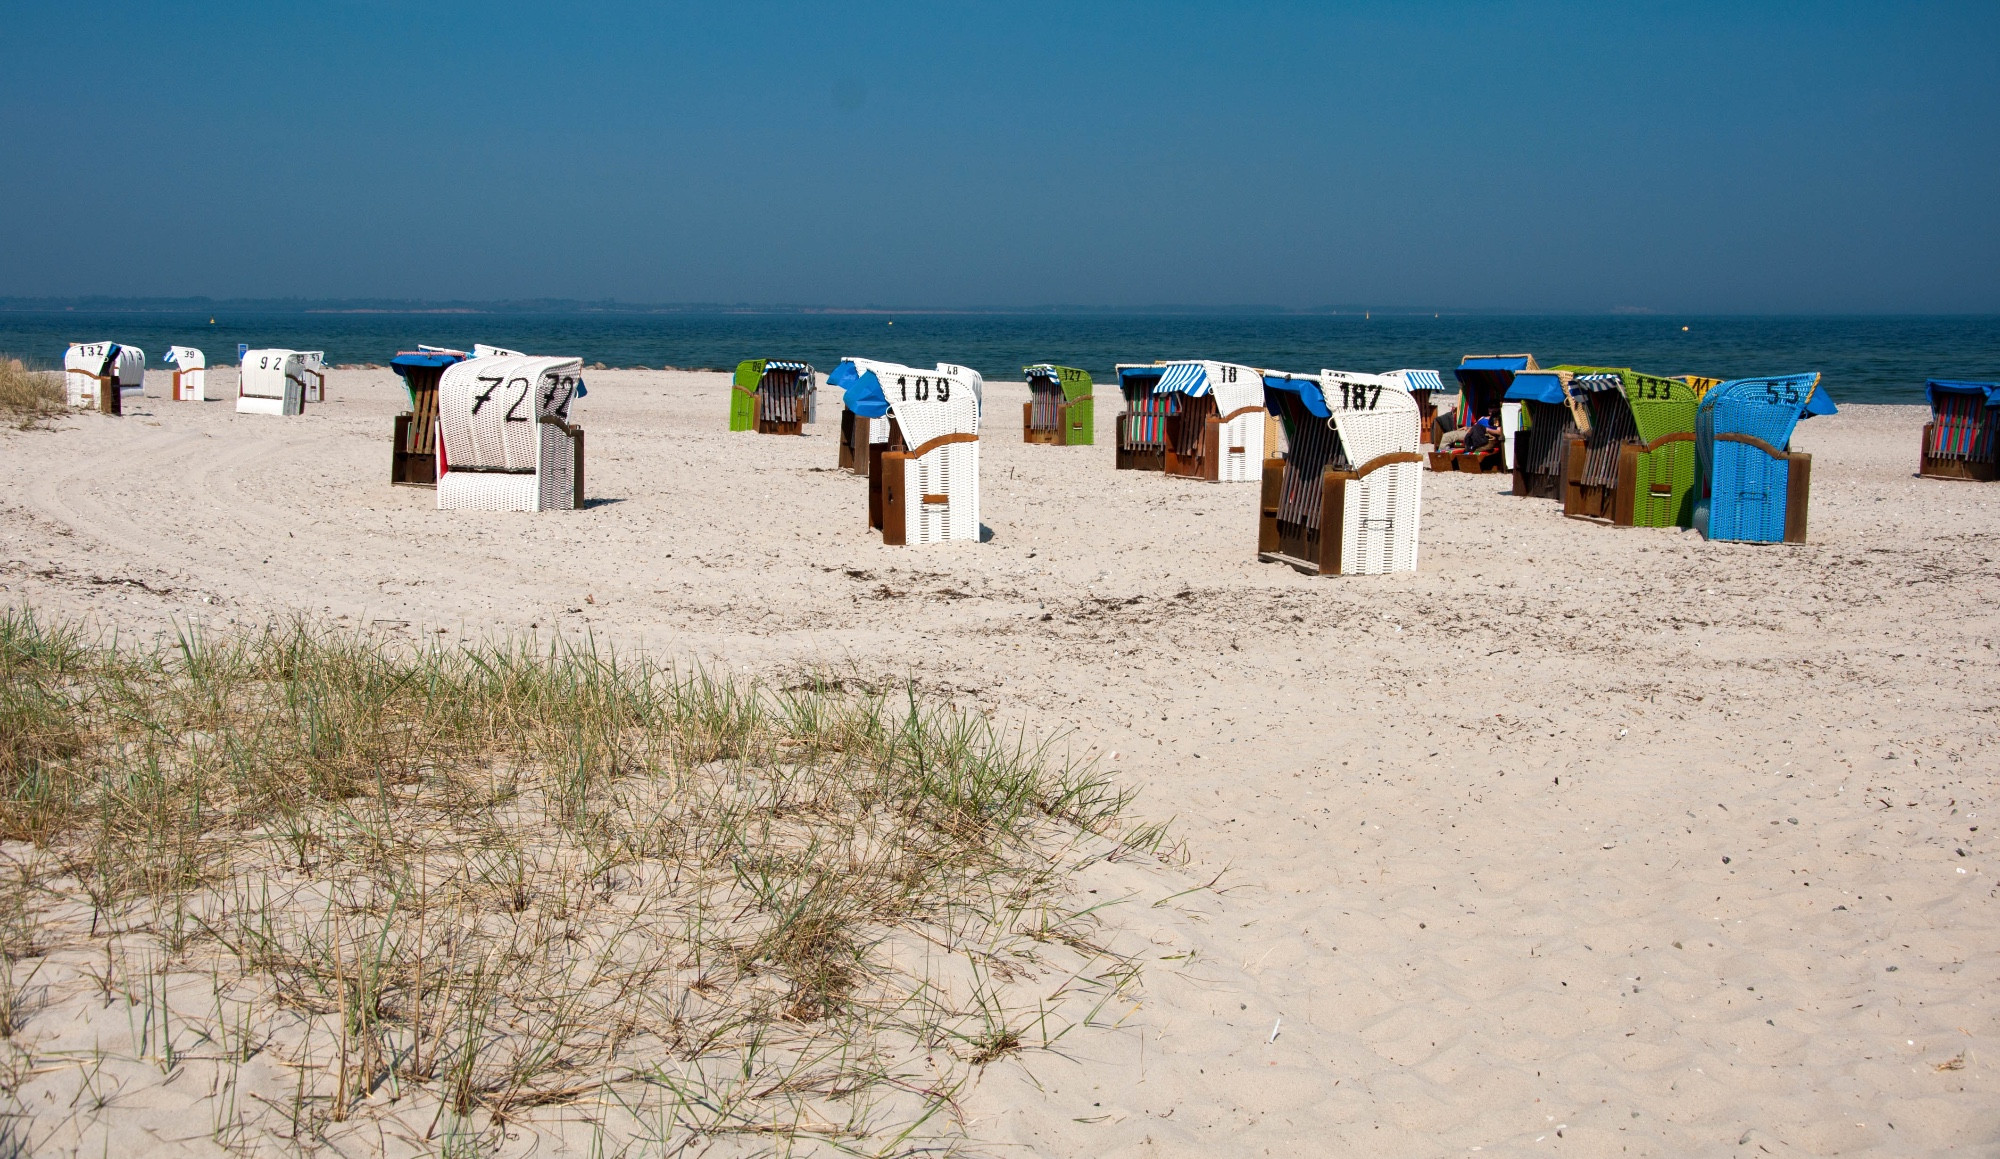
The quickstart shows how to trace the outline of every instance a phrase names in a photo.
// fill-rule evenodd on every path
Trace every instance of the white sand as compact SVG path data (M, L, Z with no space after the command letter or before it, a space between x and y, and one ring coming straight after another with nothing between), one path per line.
M902 680L1095 751L1142 793L1140 813L1176 819L1191 861L1179 869L1105 864L1093 880L1125 945L1149 958L1141 1003L989 1070L967 1108L973 1140L1032 1154L1828 1154L1993 1152L2000 1137L2000 914L1995 894L2000 487L1914 479L1920 409L1856 406L1804 425L1797 444L1815 454L1810 545L1764 548L1565 521L1552 502L1510 498L1500 477L1427 475L1421 571L1377 579L1313 579L1255 560L1257 490L1112 471L1110 405L1091 449L1022 445L1019 384L988 384L982 501L990 544L888 549L865 526L865 481L834 470L837 392L805 439L727 433L725 375L595 371L577 415L588 431L589 511L535 516L436 512L432 491L389 487L389 427L404 394L387 372L335 372L330 402L297 419L234 415L229 403L172 404L158 372L122 420L78 414L54 432L0 433L0 598L144 634L176 624L260 623L295 611L449 638L559 629L780 678L819 666ZM202 1093L154 1091L148 1107Z

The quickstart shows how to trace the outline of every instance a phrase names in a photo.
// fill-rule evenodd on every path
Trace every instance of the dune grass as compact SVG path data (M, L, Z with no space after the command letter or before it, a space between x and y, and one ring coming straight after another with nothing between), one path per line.
M1073 871L1091 859L1158 844L1162 832L1126 823L1129 794L1050 748L907 693L856 693L825 682L780 690L562 643L406 648L309 625L120 648L22 610L0 614L0 1050L0 1092L15 1095L39 1063L25 979L56 958L103 960L89 975L134 1027L131 1053L162 1069L207 1065L217 1142L238 1151L311 1149L386 1107L430 1121L425 1145L488 1154L513 1124L585 1105L597 1136L664 1152L730 1138L764 1148L895 1153L950 1137L956 1092L981 1065L1059 1036L1047 994L1031 1019L1007 995L1057 961L1098 1007L1132 980L1132 967L1095 944L1088 912L1067 907ZM240 1098L245 1060L281 1057L299 1076L288 1099ZM198 1065L172 1027L204 1044Z
M66 398L61 374L53 372L31 370L19 359L0 353L0 413L24 430L66 410Z

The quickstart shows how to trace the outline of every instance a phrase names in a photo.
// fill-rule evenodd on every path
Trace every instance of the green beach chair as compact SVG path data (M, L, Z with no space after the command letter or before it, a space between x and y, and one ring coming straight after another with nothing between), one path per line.
M1698 381L1638 373L1629 368L1567 366L1556 368L1572 374L1572 393L1581 388L1593 429L1572 440L1566 464L1563 496L1566 516L1606 520L1616 526L1690 527L1694 470L1694 428L1701 390ZM1590 389L1615 382L1617 390Z
M740 362L732 381L729 430L777 434L803 434L803 424L813 421L814 395L813 368L805 362L757 359Z
M1067 446L1092 445L1094 441L1092 378L1085 370L1039 363L1022 369L1032 400L1024 406L1024 442Z

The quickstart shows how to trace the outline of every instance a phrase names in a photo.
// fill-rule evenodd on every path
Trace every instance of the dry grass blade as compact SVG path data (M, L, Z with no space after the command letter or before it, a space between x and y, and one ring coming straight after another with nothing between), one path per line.
M141 941L166 961L144 997L160 1028L195 1025L172 1005L173 973L207 962L217 1026L277 1025L266 1046L300 1068L283 1138L351 1130L383 1096L417 1099L450 1150L488 1136L500 1123L590 1100L616 1106L623 1126L670 1149L720 1135L776 1134L792 1142L877 1139L892 1152L935 1145L963 1079L934 1068L981 1066L1024 1047L1006 1012L1004 981L1035 978L1044 963L1074 977L1101 955L1069 898L1069 869L1123 847L1128 792L974 716L825 683L784 691L558 643L408 651L301 623L251 636L185 637L149 651L110 650L23 610L0 614L0 828L60 867L0 884L14 910L86 915L26 936L26 942L88 944L106 976L153 977L111 958ZM1092 971L1122 988L1132 975L1116 962ZM167 1068L192 1065L166 1038Z
M19 359L0 353L0 413L24 430L65 411L66 399L61 375L53 372L31 370Z

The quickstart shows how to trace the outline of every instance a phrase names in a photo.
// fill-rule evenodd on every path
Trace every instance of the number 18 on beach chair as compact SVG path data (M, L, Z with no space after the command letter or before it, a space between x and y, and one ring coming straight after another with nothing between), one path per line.
M94 409L106 414L121 415L124 393L142 392L145 361L143 349L113 342L71 343L65 352L64 362L66 397L69 407L80 409Z
M731 404L729 430L734 431L755 431L759 433L801 435L805 424L813 420L815 387L812 367L804 362L759 359L742 361L736 369L730 394Z
M2000 437L2000 383L1947 380L1928 380L1925 389L1932 411L1932 420L1925 425L1919 474L1931 478L1990 481L2000 478L2000 463L1996 463L1996 437Z
M1211 361L1170 362L1153 388L1154 396L1179 396L1165 420L1165 473L1215 482L1257 482L1261 477L1267 429L1262 372L1250 367Z
M1315 377L1263 371L1267 407L1278 415L1285 431L1286 453L1263 461L1258 558L1268 562L1282 562L1313 575L1375 574L1416 570L1423 466L1419 448L1421 409L1407 389L1407 377L1358 374L1328 370Z
M1818 373L1727 381L1707 391L1699 404L1696 425L1696 495L1691 522L1708 540L1804 543L1807 535L1811 456L1788 448L1798 421L1813 414L1836 414L1836 408L1819 385Z
M1024 442L1071 446L1094 443L1092 380L1087 371L1048 364L1024 367L1023 374L1032 398L1024 407Z
M584 432L569 421L573 403L587 393L582 378L582 361L577 358L514 356L462 360L444 368L438 384L438 428L437 497L439 510L540 511L581 509L584 505Z
M861 418L889 417L904 449L875 451L869 475L869 525L880 530L885 545L921 544L980 540L978 433L983 389L981 376L960 366L941 364L934 371L862 359L845 359L828 380L842 384L848 409Z

